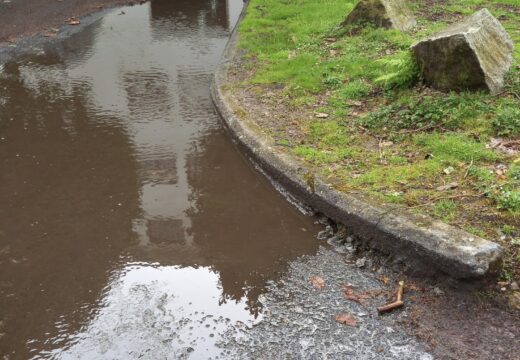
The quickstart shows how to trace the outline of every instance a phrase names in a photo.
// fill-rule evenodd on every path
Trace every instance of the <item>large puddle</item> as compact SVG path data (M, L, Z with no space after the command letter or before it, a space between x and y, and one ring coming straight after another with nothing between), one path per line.
M242 0L154 0L147 4L115 10L65 40L48 44L0 66L0 355L5 359L49 358L70 359L172 359L186 356L205 359L222 353L217 345L228 326L250 326L263 317L259 299L268 280L276 278L289 260L317 251L317 225L291 205L239 154L220 124L208 92L212 74L243 4Z

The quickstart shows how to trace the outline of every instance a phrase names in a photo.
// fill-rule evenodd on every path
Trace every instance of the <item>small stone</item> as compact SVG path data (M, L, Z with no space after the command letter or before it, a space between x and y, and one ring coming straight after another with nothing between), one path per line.
M442 296L444 295L444 291L441 289L437 287L434 287L432 291L434 295L438 296Z
M513 59L513 43L509 35L497 19L493 17L487 9L482 9L463 21L455 24L413 45L412 49L414 56L417 61L423 77L427 84L442 91L481 90L487 90L493 94L499 93L503 87L505 75L511 66Z
M322 230L324 231L320 231L317 235L317 239L320 240L325 240L329 238L330 236L330 232L326 230Z
M362 268L365 267L366 263L366 258L364 257L362 258L361 258L356 261L356 265L358 268Z
M519 282L513 281L510 286L512 290L517 291L519 291L520 289L520 287L518 283Z

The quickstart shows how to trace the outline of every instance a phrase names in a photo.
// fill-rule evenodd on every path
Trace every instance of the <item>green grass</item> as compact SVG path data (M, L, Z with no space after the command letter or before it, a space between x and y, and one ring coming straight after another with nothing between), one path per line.
M437 217L442 219L447 222L451 221L457 214L457 206L455 202L451 200L441 200L435 204L433 212Z
M448 163L455 164L459 162L489 162L497 160L502 156L491 150L487 149L483 143L474 140L462 134L454 133L438 134L440 133L434 133L430 134L422 134L415 137L415 142L426 152L433 155L434 159L440 159Z
M488 146L492 138L501 138L506 143L520 142L520 7L518 0L448 0L432 5L430 1L420 0L409 3L418 21L418 28L408 32L370 28L342 28L338 27L357 0L251 0L244 20L240 26L240 47L245 55L243 69L251 72L241 86L252 88L257 95L274 92L273 104L280 101L300 115L297 142L293 138L294 126L284 134L282 120L277 120L277 143L308 163L316 174L331 179L337 188L344 191L364 191L380 201L401 204L467 230L475 234L500 241L496 234L509 232L520 227L520 154L506 154ZM503 93L495 97L483 92L441 93L421 86L419 72L409 50L413 43L476 11L485 6L499 19L514 41L514 63L506 78ZM506 272L520 276L519 243L503 243L507 250ZM326 119L314 118L317 111L329 114ZM443 188L448 183L457 183L456 188Z

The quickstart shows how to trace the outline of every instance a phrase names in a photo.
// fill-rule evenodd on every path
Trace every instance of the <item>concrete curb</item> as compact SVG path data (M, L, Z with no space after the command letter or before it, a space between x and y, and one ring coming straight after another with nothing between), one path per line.
M222 118L225 125L241 149L259 165L266 174L279 184L293 196L316 211L324 214L336 222L346 225L349 230L369 246L385 253L394 255L403 260L409 265L431 273L438 271L458 279L475 278L497 274L501 260L503 250L499 245L428 217L408 214L405 209L371 204L368 200L338 191L318 178L309 179L304 165L297 159L276 147L271 139L262 133L260 128L252 121L237 116L224 89L229 84L227 74L230 66L237 57L238 24L233 31L225 50L222 61L216 70L211 88L211 94L216 107ZM237 23L241 23L245 9Z

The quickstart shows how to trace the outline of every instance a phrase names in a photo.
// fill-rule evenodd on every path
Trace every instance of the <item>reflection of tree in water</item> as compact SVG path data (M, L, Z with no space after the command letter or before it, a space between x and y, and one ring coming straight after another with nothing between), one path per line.
M142 183L167 184L173 185L177 183L178 179L176 164L176 154L172 153L167 157L146 158L138 160L139 176Z
M176 84L179 89L179 114L187 121L198 120L203 122L207 125L211 124L217 125L218 121L208 121L208 116L213 116L215 109L210 94L211 72L194 66L192 67L183 67L179 69Z
M122 78L127 97L128 107L131 115L137 114L141 117L159 118L168 116L171 110L172 104L172 97L169 88L169 82L171 81L166 73L154 69L153 71L145 71L123 74Z
M134 235L131 231L131 220L138 216L138 180L132 145L123 128L117 126L118 119L109 119L105 122L90 122L87 110L89 88L83 84L62 84L68 87L67 94L56 84L45 85L38 83L35 89L20 79L20 66L15 63L8 63L0 79L0 88L4 89L0 106L1 141L0 182L0 259L0 319L10 331L0 339L0 353L7 353L7 349L26 349L26 339L37 339L46 333L55 334L57 323L68 324L68 328L60 331L75 331L88 319L90 308L83 305L96 303L106 285L107 275L119 260L122 251L133 242ZM43 63L50 67L61 62L59 55L47 58L37 57L29 59L27 68L37 72L39 64ZM17 357L29 358L29 354L17 352Z
M247 295L250 310L254 313L259 311L258 296L263 292L267 280L275 278L285 262L304 254L314 253L318 247L312 236L304 236L297 233L301 215L287 210L288 205L272 194L270 184L260 181L255 173L248 169L244 159L240 156L223 131L217 131L204 137L194 145L193 150L188 156L187 163L188 180L196 199L194 205L188 212L192 225L188 232L192 237L195 245L208 261L207 265L212 266L220 275L223 292L221 301L238 300Z
M229 26L229 16L227 0L154 0L150 2L151 10L151 25L154 38L159 40L173 36L188 36L197 30L202 30L209 33L213 37L227 37L229 34L228 30Z

